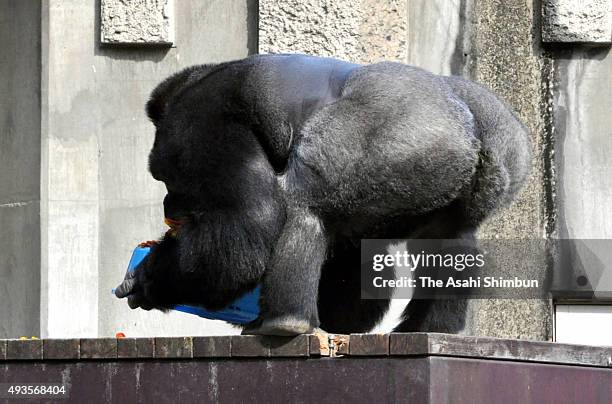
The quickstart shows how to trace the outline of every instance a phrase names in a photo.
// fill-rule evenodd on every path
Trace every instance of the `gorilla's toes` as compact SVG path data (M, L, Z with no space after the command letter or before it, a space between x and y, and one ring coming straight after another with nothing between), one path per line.
M292 336L302 334L311 334L316 329L308 321L291 316L284 316L271 319L267 319L249 324L243 329L242 334L245 335L261 335L284 336Z

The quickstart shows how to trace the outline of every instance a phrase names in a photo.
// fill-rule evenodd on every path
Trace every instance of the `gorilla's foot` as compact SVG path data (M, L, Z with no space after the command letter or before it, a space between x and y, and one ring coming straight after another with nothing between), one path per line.
M284 336L292 336L302 334L311 334L316 329L308 321L292 316L282 316L277 318L261 320L251 323L244 328L241 335L261 335Z

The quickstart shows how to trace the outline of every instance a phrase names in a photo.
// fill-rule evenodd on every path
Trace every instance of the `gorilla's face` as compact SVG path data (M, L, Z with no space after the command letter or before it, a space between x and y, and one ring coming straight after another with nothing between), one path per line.
M172 137L169 130L161 122L156 129L154 144L149 155L149 170L154 178L159 181L164 182L169 189L180 187L179 178L180 160L177 152L177 148L173 146L171 141Z
M160 137L160 132L161 131L157 130L155 136L155 140L152 148L149 155L149 170L154 179L159 181L166 182L168 179L169 170L164 170L164 167L167 166L164 162L162 148L160 145L161 142Z
M154 143L149 155L149 169L152 175L155 179L164 183L167 190L167 194L164 199L164 213L166 218L178 220L188 218L196 210L198 205L192 195L187 195L189 189L193 190L186 179L181 179L181 161L178 149L172 142L173 138L170 134L171 133L167 127L160 125L156 130Z

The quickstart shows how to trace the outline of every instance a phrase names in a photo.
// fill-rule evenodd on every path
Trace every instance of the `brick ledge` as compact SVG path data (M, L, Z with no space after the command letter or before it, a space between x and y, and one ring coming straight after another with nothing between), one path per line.
M433 333L394 333L390 334L365 334L333 335L332 339L315 335L301 335L294 337L241 336L166 337L148 338L101 338L22 340L0 340L0 361L93 360L176 359L206 358L309 358L326 356L349 357L371 357L432 356L463 357L479 359L506 360L601 367L612 367L612 347L602 347L535 341L463 336Z

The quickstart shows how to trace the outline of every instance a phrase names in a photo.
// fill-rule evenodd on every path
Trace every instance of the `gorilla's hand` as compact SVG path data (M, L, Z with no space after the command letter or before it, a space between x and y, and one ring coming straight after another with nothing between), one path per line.
M122 283L116 287L115 292L116 297L121 298L128 297L128 304L131 309L141 308L148 311L152 309L153 305L145 298L143 289L139 283L136 275L137 271L142 270L142 267L146 260L141 263L132 271L128 271Z

